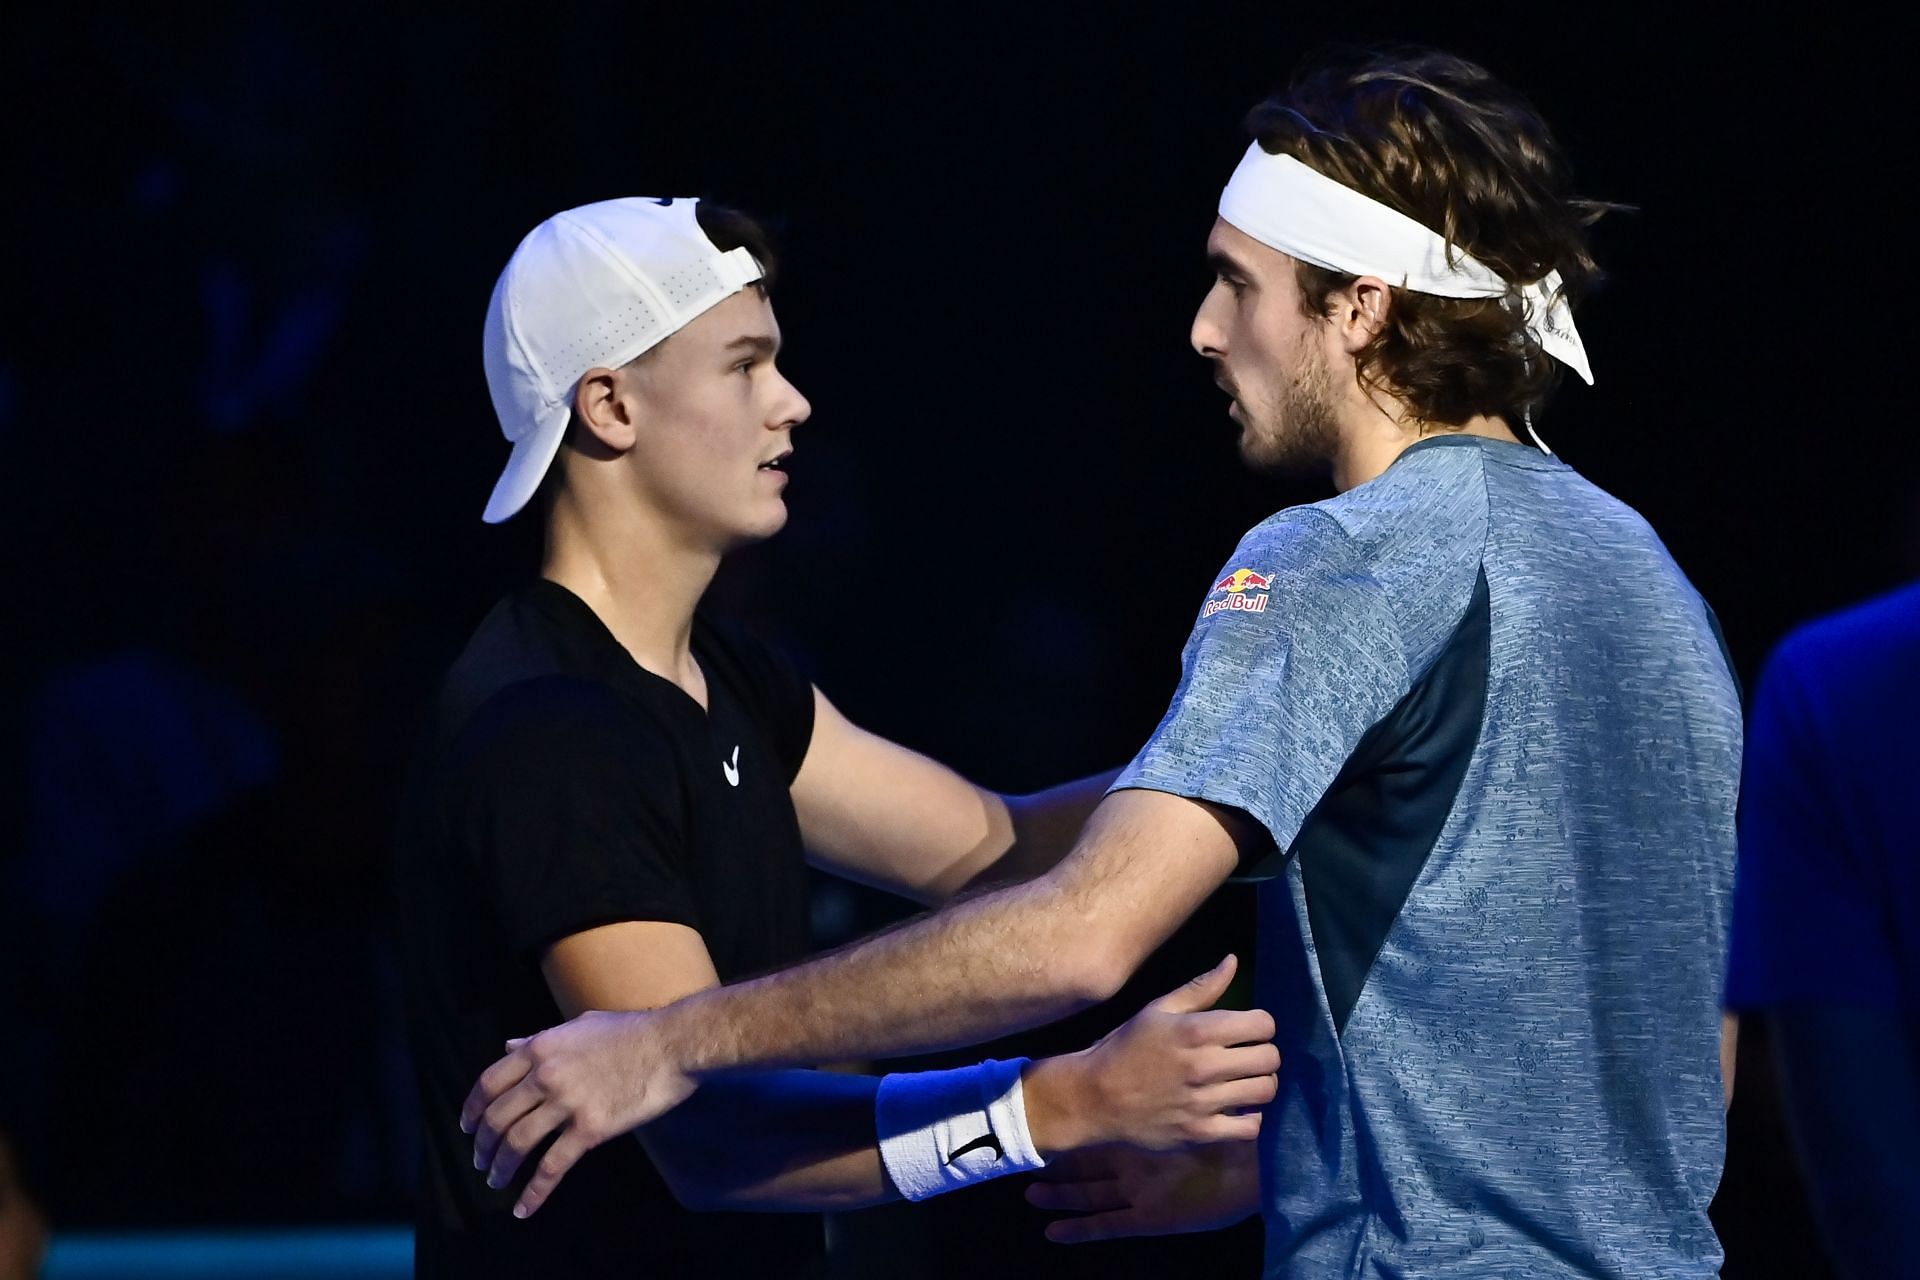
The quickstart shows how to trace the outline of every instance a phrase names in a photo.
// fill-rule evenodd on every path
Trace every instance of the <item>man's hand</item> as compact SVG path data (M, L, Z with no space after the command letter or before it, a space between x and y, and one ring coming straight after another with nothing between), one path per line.
M1028 1067L1024 1089L1033 1141L1043 1154L1119 1142L1157 1151L1212 1142L1249 1141L1258 1135L1261 1108L1275 1096L1279 1053L1270 1042L1276 1030L1272 1017L1263 1011L1213 1010L1236 973L1237 960L1229 954L1218 966L1147 1006L1140 1013L1082 1053L1039 1061Z
M475 1136L475 1167L488 1173L489 1186L507 1187L530 1152L551 1135L559 1133L516 1203L514 1215L523 1219L537 1210L568 1170L586 1152L671 1110L694 1092L697 1082L676 1063L670 1041L656 1032L656 1012L588 1013L528 1039L508 1042L508 1054L485 1071L462 1107L461 1128Z
M1046 1238L1057 1243L1077 1243L1136 1236L1198 1232L1223 1228L1246 1218L1260 1207L1256 1149L1247 1143L1224 1143L1176 1151L1144 1152L1121 1145L1078 1152L1050 1163L1026 1192L1027 1201L1039 1208L1086 1215L1054 1221L1046 1227Z

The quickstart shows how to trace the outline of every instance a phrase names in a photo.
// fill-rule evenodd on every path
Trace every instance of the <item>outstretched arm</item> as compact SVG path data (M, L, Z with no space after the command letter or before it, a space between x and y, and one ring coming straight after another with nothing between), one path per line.
M1111 996L1140 963L1232 871L1242 820L1229 810L1157 792L1122 791L1103 802L1072 854L1040 880L986 894L799 968L700 994L651 1013L591 1015L527 1041L485 1073L463 1112L463 1125L479 1132L478 1148L490 1153L510 1129L530 1148L564 1126L522 1197L523 1207L536 1206L577 1158L593 1146L659 1116L689 1097L700 1078L745 1067L773 1067L924 1051L966 1044L1048 1021Z
M1070 849L1117 773L1083 779L1026 796L1003 795L978 786L942 764L854 725L816 688L813 734L791 791L810 861L820 869L933 906L969 890L1028 879L1055 866Z
M1032 1144L1043 1157L1118 1141L1150 1146L1249 1139L1257 1133L1258 1117L1236 1114L1271 1099L1278 1056L1270 1043L1272 1020L1262 1012L1209 1011L1235 973L1232 958L1154 1003L1088 1051L1030 1062L1022 1077ZM683 1106L636 1132L679 1202L693 1209L817 1210L862 1207L898 1196L882 1166L875 1126L876 1077L819 1071L788 1070L741 1073L709 1081ZM679 988L713 986L717 980L699 934L675 924L634 922L602 927L565 938L550 950L542 966L563 1010L577 1012L584 1002L645 1003ZM508 1184L526 1151L511 1134L488 1179L496 1187Z

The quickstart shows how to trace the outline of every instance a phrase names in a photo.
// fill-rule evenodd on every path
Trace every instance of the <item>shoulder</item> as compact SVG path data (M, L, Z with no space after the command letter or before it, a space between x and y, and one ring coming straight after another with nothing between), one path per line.
M1782 641L1770 665L1799 669L1823 668L1861 660L1878 665L1891 661L1905 664L1914 662L1916 647L1920 647L1920 582L1800 626Z
M1260 558L1271 568L1295 576L1311 576L1324 573L1343 573L1363 565L1364 551L1339 518L1322 503L1289 508L1271 516L1249 529L1242 537L1236 549L1237 558Z
M1255 526L1242 539L1208 593L1191 640L1206 654L1232 656L1237 662L1251 654L1266 654L1266 661L1282 653L1364 649L1398 672L1406 665L1400 623L1363 546L1324 507L1313 505L1286 509Z
M1767 663L1761 679L1758 703L1772 713L1794 715L1817 720L1872 721L1902 715L1902 708L1920 708L1920 582L1800 626L1781 642Z
M1338 523L1367 558L1387 568L1405 561L1480 563L1487 536L1489 506L1488 467L1482 446L1477 440L1444 438L1417 443L1375 479L1313 506Z
M1301 505L1278 513L1250 529L1241 539L1209 591L1200 616L1202 623L1222 613L1268 615L1268 625L1292 628L1346 625L1378 610L1380 600L1379 584L1373 580L1364 550L1322 507Z

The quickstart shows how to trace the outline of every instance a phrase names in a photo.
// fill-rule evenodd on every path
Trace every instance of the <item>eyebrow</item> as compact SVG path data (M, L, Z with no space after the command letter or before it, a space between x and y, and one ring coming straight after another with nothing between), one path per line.
M1213 250L1208 252L1206 259L1208 266L1218 273L1246 277L1249 273L1248 268L1223 250Z
M764 356L771 356L777 352L780 343L772 336L765 334L750 334L740 336L727 343L723 350L729 352L750 350Z

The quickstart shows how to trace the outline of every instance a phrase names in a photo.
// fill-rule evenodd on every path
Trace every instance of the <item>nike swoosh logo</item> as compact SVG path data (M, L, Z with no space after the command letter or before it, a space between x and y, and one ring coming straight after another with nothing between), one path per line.
M722 766L723 772L730 786L738 787L740 780L738 765L740 747L736 744L731 762L723 761Z
M997 1162L1004 1157L1004 1151L1000 1141L992 1131L958 1148L947 1157L945 1164L951 1165L963 1156L978 1150L991 1149Z

